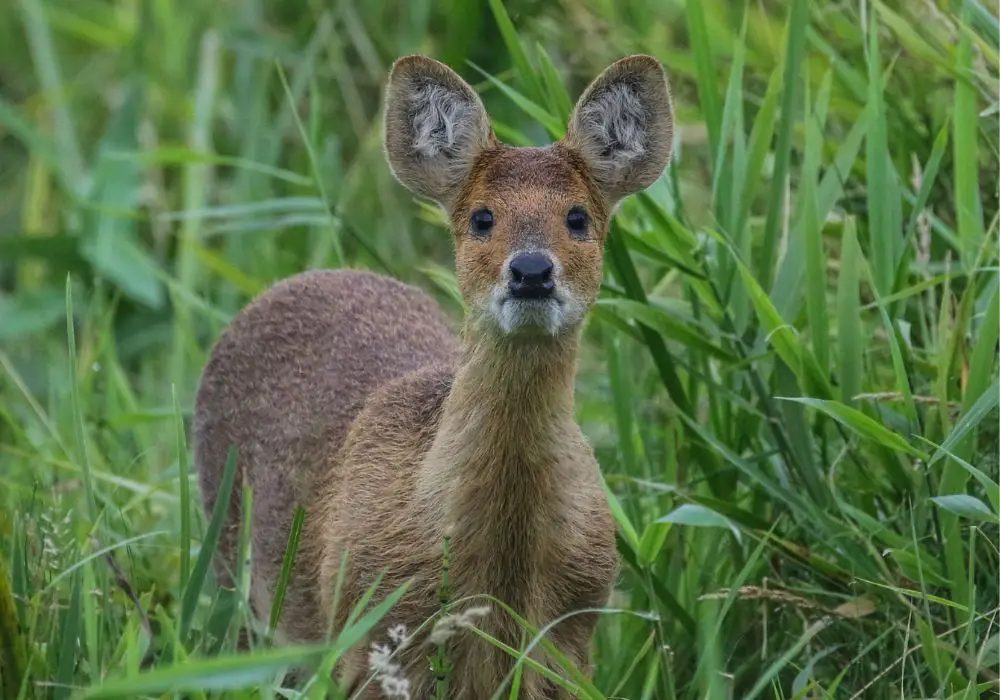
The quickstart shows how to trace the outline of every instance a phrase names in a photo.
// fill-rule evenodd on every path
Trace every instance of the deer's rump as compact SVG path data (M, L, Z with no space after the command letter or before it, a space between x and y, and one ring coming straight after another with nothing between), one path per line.
M266 619L287 543L289 529L296 506L305 505L324 464L338 450L367 397L382 384L427 365L451 360L457 351L457 339L437 305L420 290L386 277L364 271L309 271L280 282L248 305L230 324L212 351L198 390L194 430L196 461L205 508L210 512L216 500L229 446L235 445L238 452L237 480L219 547L216 569L223 584L229 584L234 567L241 510L242 478L253 488L251 596L256 613ZM293 582L285 605L313 607L309 587Z

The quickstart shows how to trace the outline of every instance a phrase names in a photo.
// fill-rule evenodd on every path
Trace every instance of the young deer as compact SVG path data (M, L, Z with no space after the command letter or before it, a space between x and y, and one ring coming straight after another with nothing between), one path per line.
M572 611L605 605L618 569L614 529L593 454L574 419L574 379L581 324L600 291L604 238L616 203L655 182L668 162L672 147L672 110L665 73L655 58L635 55L616 62L589 86L575 108L565 138L545 148L511 148L497 141L479 97L455 72L435 60L413 55L396 61L388 83L384 143L391 169L405 187L438 202L449 215L455 239L457 276L469 313L459 340L435 304L419 290L385 277L361 271L312 271L281 282L243 309L215 346L199 388L195 429L197 462L206 510L214 507L229 446L237 446L239 471L217 564L220 579L231 582L244 481L253 487L251 601L258 616L270 611L294 510L299 503L308 509L300 551L285 601L281 633L293 641L317 640L340 626L355 603L383 571L380 596L411 579L408 591L369 642L384 641L388 626L402 624L411 632L438 611L444 540L449 537L452 600L481 593L497 597L538 627ZM513 666L511 657L467 631L448 640L451 697L478 700L489 697ZM559 623L550 634L557 647L582 668L587 668L595 615L582 613ZM427 660L435 651L423 638L411 639L398 655L413 698L430 698L435 681ZM477 626L508 645L518 647L521 629L496 607ZM357 648L338 669L348 687L358 688L369 676L367 649ZM561 698L557 686L534 671L525 671L521 698ZM332 597L344 553L348 561L336 608ZM380 697L372 682L359 697Z

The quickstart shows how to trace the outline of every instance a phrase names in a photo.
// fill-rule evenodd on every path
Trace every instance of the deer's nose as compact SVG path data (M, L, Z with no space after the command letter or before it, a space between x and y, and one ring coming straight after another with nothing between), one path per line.
M553 263L551 259L547 254L539 252L517 254L510 263L511 280L509 286L510 292L515 298L536 299L548 297L554 292L555 284L552 279Z

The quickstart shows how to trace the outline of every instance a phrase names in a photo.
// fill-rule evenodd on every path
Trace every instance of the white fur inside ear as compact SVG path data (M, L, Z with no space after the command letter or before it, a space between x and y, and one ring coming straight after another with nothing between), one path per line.
M413 92L410 98L412 112L413 138L412 149L422 157L433 157L443 153L452 152L458 144L466 139L474 127L473 105L456 93L437 83L427 82Z
M584 105L580 115L583 129L593 141L601 158L609 160L611 168L623 168L644 155L648 149L648 117L638 93L634 87L626 83L617 83L608 86Z

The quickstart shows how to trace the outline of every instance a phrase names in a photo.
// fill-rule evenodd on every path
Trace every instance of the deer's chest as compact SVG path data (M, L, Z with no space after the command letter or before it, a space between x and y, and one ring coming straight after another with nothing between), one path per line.
M499 498L479 515L490 515L494 526L456 529L456 533L449 542L449 570L455 590L463 595L487 594L498 599L535 624L541 625L576 608L604 604L615 574L616 556L610 516L602 517L600 503L582 502L560 512L537 510L525 512Z

